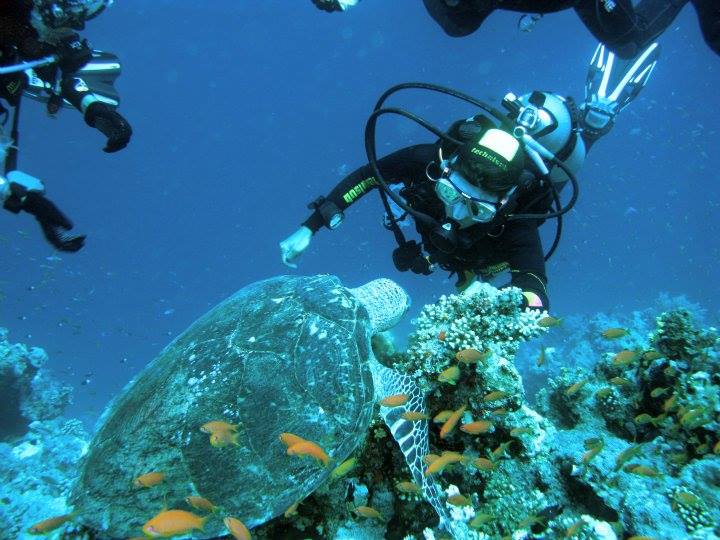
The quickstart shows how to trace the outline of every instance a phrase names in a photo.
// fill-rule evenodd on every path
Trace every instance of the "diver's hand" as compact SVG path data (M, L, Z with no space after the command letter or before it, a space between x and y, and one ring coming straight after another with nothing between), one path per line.
M359 0L312 0L316 7L322 10L327 12L331 12L346 11L348 8L353 7L357 4Z
M310 243L313 233L307 226L301 226L300 228L279 244L280 246L282 262L286 265L292 268L297 268L297 265L294 261L306 250Z
M92 58L92 49L85 38L82 40L75 34L61 41L58 45L55 53L58 58L57 63L64 75L72 75L84 67Z
M126 147L132 135L132 129L128 122L115 110L107 104L100 101L97 101L89 105L85 113L85 120L88 125L97 129L105 135L108 139L107 144L103 150L109 153L118 151Z
M19 171L11 171L8 175L8 180L3 179L0 183L0 191L5 192L3 207L12 212L17 213L24 211L34 216L42 228L45 238L58 250L69 252L75 252L82 248L84 244L85 236L73 236L66 233L73 228L72 222L59 210L55 204L44 196L44 187L40 180Z

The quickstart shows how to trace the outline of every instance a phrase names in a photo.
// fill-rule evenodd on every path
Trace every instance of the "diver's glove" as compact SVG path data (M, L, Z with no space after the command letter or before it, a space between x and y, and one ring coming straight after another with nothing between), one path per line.
M307 226L301 226L300 228L279 244L281 252L282 263L292 268L297 268L297 264L294 262L308 247L312 238L313 232Z
M84 117L87 124L97 129L105 135L108 139L107 144L103 150L109 153L118 151L126 147L132 135L132 128L122 115L107 104L101 101L95 101L87 107Z
M324 11L328 12L332 12L345 11L349 8L355 6L359 0L312 0L315 6Z
M429 259L423 253L421 244L418 244L415 240L407 241L400 245L394 250L392 255L394 264L397 270L402 272L411 271L416 274L429 275L433 273L434 268Z
M64 75L69 75L74 74L86 65L92 58L92 49L85 38L82 40L75 34L59 42L57 47L55 53L58 58L57 64Z
M4 200L3 207L14 213L24 211L34 216L42 228L45 237L57 250L69 252L76 252L84 246L85 235L77 236L70 235L66 232L73 228L72 222L48 199L44 195L44 185L39 179L18 171L10 171L7 179L0 177L0 200Z

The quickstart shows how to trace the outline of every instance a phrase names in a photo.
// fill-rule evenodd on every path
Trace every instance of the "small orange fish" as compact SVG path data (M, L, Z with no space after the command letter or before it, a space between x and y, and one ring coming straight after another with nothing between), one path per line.
M704 407L700 407L696 408L690 409L681 416L680 421L681 425L687 428L694 429L707 423L711 420L703 416L706 410Z
M433 417L433 422L436 423L442 423L446 422L448 418L452 415L453 411L451 410L442 410Z
M226 517L223 521L226 527L232 536L237 540L250 540L251 536L249 531L245 525L240 520L233 517Z
M513 441L508 441L500 444L497 448L492 451L492 454L493 458L497 459L505 455L506 455L507 450L511 444L512 442Z
M618 377L614 377L609 380L610 383L616 386L631 386L633 385L632 381L631 381L626 378L617 376Z
M629 447L624 450L616 457L616 461L615 470L619 470L628 460L638 455L642 452L642 445L638 444Z
M623 469L623 471L634 474L647 477L654 478L663 477L662 473L651 467L638 464L627 464Z
M176 535L185 534L195 529L202 530L208 517L202 518L190 512L179 510L166 510L161 512L144 524L142 529L146 536L151 537L168 537Z
M546 360L546 349L545 347L541 347L540 353L536 362L536 367L540 367L545 364Z
M297 514L297 509L301 501L297 500L289 507L285 510L284 515L285 518L289 518Z
M597 446L586 451L583 455L581 460L584 465L588 465L602 449L602 446Z
M456 353L455 358L460 362L468 364L478 363L478 362L487 360L492 354L492 350L487 349L483 352L481 352L476 349L468 348L470 349L464 349Z
M626 349L619 352L614 355L612 362L612 366L627 366L636 361L638 357L638 352Z
M432 464L435 461L440 458L440 456L436 454L428 454L423 457L423 462L428 465Z
M581 519L572 524L566 529L565 534L565 538L571 538L575 536L579 533L581 529L585 527L588 523Z
M419 411L406 411L399 416L404 419L408 421L414 422L418 421L427 420L430 418L427 414Z
M542 328L547 328L556 327L561 324L562 320L548 315L538 320L538 325Z
M662 354L654 350L648 350L643 353L642 358L647 361L653 361L662 358L663 356Z
M460 368L456 365L451 365L445 369L438 375L437 379L438 381L454 385L456 384L460 376Z
M159 484L163 481L165 477L165 473L159 472L150 472L139 476L133 480L133 486L140 488L146 488L153 487Z
M214 512L217 507L208 500L202 497L198 496L188 496L184 499L189 505L196 509Z
M584 379L575 383L569 387L564 392L566 396L571 397L579 392L588 381L588 379Z
M331 475L330 475L332 479L338 479L344 476L356 467L358 461L356 457L351 457L344 461L332 470Z
M713 453L717 455L720 455L720 439L718 442L717 441L713 447Z
M471 462L475 467L479 469L488 471L496 469L497 463L489 459L482 457L477 457Z
M445 330L441 330L438 334L438 336L437 336L439 341L444 342L446 338L446 334Z
M462 461L463 459L461 455L456 453L447 453L437 458L432 461L424 472L424 476L428 476L431 474L440 473L449 465Z
M401 406L407 403L409 399L409 395L404 393L385 397L379 402L381 406L388 407L394 407Z
M353 509L356 514L363 517L374 519L378 519L382 520L383 518L382 514L372 507L368 506L360 505L362 506L357 506Z
M305 439L297 435L288 432L284 432L279 435L280 440L287 448L295 444L306 441Z
M410 481L401 481L396 483L396 488L400 491L404 493L420 493L422 488L414 482Z
M200 427L200 430L205 433L211 434L220 431L238 431L238 425L231 424L227 422L223 421L211 421L204 424Z
M489 432L494 431L494 427L493 423L485 420L480 420L465 424L461 424L459 429L464 432L473 435L483 434Z
M518 428L514 428L510 431L510 435L514 437L518 437L522 435L532 434L534 433L532 428L526 427L516 427Z
M300 442L288 447L287 452L288 455L306 456L313 457L324 465L328 465L329 461L329 457L320 446L313 442L305 440L307 441Z
M451 505L460 507L464 506L468 506L472 503L469 498L460 494L449 496L447 500Z
M481 528L484 524L489 522L495 519L493 515L485 513L479 513L467 524L472 528L477 529Z
M501 400L507 398L510 394L503 391L497 390L489 393L484 396L483 399L484 403Z
M240 434L228 430L226 431L217 431L211 434L210 439L210 443L213 447L220 448L224 448L231 445L240 446L238 441Z
M518 523L517 528L520 529L524 529L532 527L533 525L543 523L545 518L541 516L531 515L525 518Z
M653 398L657 398L665 394L668 390L668 388L660 387L656 387L651 391L650 396Z
M615 339L626 336L628 333L627 329L618 327L613 328L609 328L602 332L602 337L609 339Z
M510 412L505 408L500 408L498 409L493 410L489 413L492 415L499 416L504 416L508 414Z
M674 394L664 401L662 407L663 411L667 413L674 409L677 405L677 395Z
M598 398L604 398L608 396L612 393L612 388L610 387L603 387L594 394Z
M630 537L626 540L657 540L655 539L657 538L648 536L640 535L635 535Z
M71 513L69 514L63 515L47 519L39 522L33 525L28 529L27 533L34 535L46 534L58 528L67 522L73 519L76 513Z
M466 409L466 405L463 405L458 409L451 414L451 415L441 428L440 433L440 438L443 439L447 437L453 430Z

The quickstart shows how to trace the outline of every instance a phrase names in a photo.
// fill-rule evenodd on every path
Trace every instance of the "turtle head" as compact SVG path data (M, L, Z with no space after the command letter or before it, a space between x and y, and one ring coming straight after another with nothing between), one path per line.
M373 334L387 330L396 325L412 304L409 296L402 287L390 279L381 278L369 282L362 286L349 290L367 310L369 314L373 331Z

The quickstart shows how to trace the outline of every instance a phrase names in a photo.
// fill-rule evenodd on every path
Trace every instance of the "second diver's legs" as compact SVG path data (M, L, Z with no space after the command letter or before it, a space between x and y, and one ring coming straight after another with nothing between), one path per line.
M661 34L672 22L688 0L642 0L635 8L630 0L579 0L575 7L576 13L592 34L620 57L629 59L634 57ZM711 3L715 0L705 0Z
M704 39L707 44L716 54L720 55L720 1L716 0L691 0L697 14L700 26Z
M484 21L496 8L497 0L493 0L482 2L460 0L456 2L448 2L444 0L423 0L426 9L432 18L440 25L447 35L454 37L462 37L470 35L478 29Z

